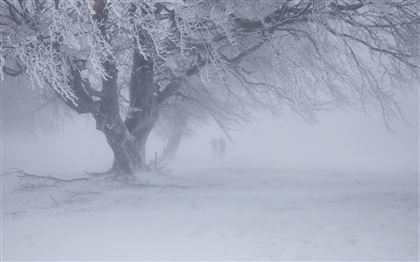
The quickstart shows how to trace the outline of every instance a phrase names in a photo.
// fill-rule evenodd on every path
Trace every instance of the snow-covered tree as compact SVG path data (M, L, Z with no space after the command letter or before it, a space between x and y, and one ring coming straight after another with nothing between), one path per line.
M419 65L420 5L417 0L209 0L169 0L165 1L137 0L116 1L106 0L2 0L0 7L0 64L3 74L15 76L24 73L30 77L34 86L53 89L69 108L81 114L90 114L96 121L97 129L103 132L114 154L113 173L120 175L129 175L145 169L145 143L161 112L178 96L206 110L211 117L233 121L243 118L256 105L276 113L283 108L288 108L310 121L317 111L341 105L378 106L387 122L399 114L398 97L407 86L406 82L417 76Z

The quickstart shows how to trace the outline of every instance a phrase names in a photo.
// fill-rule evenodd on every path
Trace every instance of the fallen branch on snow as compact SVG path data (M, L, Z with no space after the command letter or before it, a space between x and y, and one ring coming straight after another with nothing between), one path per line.
M31 174L26 172L26 171L18 169L12 169L14 170L10 170L3 173L3 176L10 175L14 175L19 178L21 183L20 187L25 189L29 188L42 187L53 186L57 186L65 183L69 183L83 181L87 181L90 179L86 178L63 179L51 176L46 176Z

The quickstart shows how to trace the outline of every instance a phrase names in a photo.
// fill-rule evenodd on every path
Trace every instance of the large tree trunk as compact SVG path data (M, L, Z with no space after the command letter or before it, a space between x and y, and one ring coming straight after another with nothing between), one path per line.
M103 132L114 154L114 161L110 172L119 175L131 175L148 169L146 162L146 142L158 118L158 109L156 99L154 95L153 66L153 61L146 60L136 49L133 55L133 64L131 77L129 85L130 95L130 111L125 121L122 120L119 110L119 106L118 102L119 98L117 82L117 70L114 63L106 61L104 67L109 76L108 78L103 80L102 85L104 94L99 109L99 113L94 115L97 123L97 128Z
M135 49L133 55L133 62L131 75L129 85L130 111L125 121L125 125L130 134L135 138L137 149L142 159L146 159L146 143L149 136L157 121L159 115L158 110L158 105L155 93L154 71L153 67L154 65L152 59L147 59L140 53L138 49ZM140 30L140 38L148 39L148 35L144 35Z
M103 93L98 112L94 114L97 124L97 128L103 132L114 154L114 161L111 172L118 174L125 174L130 175L147 169L146 158L146 142L158 118L158 101L155 87L154 76L154 60L149 57L145 57L138 48L134 48L133 59L129 84L129 112L124 122L122 119L119 110L119 91L117 83L118 74L116 64L111 57L102 64L108 77L102 81L102 93ZM104 1L95 2L96 19L100 22L107 18L107 10ZM138 27L138 36L140 41L144 43L151 43L153 42L148 32L140 27ZM99 29L106 38L106 28L99 22ZM136 6L131 4L132 12L135 12Z
M104 134L108 143L112 150L114 157L113 165L109 172L118 175L132 175L138 172L144 171L146 168L146 164L145 159L138 149L136 138L129 133L122 119L118 118L112 123L104 124L104 120L99 114L95 117L97 124L97 129L102 131Z
M134 137L135 141L136 148L142 160L145 161L146 157L146 144L150 134L154 127L157 121L158 117L158 110L153 110L150 112L142 112L135 114L129 118L126 119L125 124L126 127L131 136Z
M109 55L102 65L107 77L102 79L102 92L98 109L93 112L93 116L96 121L96 125L97 129L103 132L114 155L114 161L110 172L116 175L133 175L137 172L142 171L146 168L145 160L138 150L136 139L129 131L120 114L118 75L118 69L113 57ZM104 22L108 19L108 10L106 1L95 1L94 7L95 13L92 18L98 22L98 28L105 40L109 40Z
M110 171L116 175L132 175L137 172L145 170L146 166L145 159L138 149L136 138L132 135L121 117L119 110L119 98L117 81L118 75L116 65L111 60L104 62L103 66L110 77L102 80L103 94L98 111L93 114L96 121L97 129L103 132L106 138L108 143L112 150L114 155L114 160L113 165Z

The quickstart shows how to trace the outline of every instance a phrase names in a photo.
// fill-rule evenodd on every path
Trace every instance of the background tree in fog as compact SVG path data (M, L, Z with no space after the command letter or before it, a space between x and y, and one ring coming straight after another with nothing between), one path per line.
M114 154L114 162L110 172L121 175L129 175L145 169L145 147L148 136L158 120L159 113L170 109L174 99L179 98L201 107L211 117L236 121L246 118L254 108L263 108L278 114L285 107L308 120L313 120L316 112L342 105L379 107L386 123L400 114L398 98L410 85L410 81L417 76L419 66L418 53L420 22L420 3L415 0L323 0L281 0L273 1L217 0L213 1L195 0L162 1L60 0L2 0L0 7L1 53L0 64L4 75L15 76L25 72L35 86L52 89L68 107L81 114L89 114L95 119L97 129L103 132Z
M211 121L215 121L219 128L229 137L228 131L239 129L243 124L252 120L251 110L258 108L245 97L235 100L231 100L227 97L219 95L224 93L219 91L215 94L209 95L206 87L201 84L198 80L192 83L188 82L184 83L192 88L184 87L181 91L177 91L174 95L165 101L160 108L160 119L157 124L156 129L158 135L168 142L163 150L161 158L168 161L174 157L183 138L194 135L194 130L204 124L208 124ZM238 100L242 104L237 104Z

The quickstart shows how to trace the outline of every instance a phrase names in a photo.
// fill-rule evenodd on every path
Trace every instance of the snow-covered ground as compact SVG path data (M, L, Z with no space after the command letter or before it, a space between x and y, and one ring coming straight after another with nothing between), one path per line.
M129 184L110 182L100 178L87 182L76 182L54 187L28 188L11 176L3 176L2 257L6 260L232 260L396 260L419 260L419 210L418 173L406 172L379 173L324 171L297 171L265 168L239 167L220 165L216 167L183 169L177 168L169 174L153 174L143 175L141 181Z

